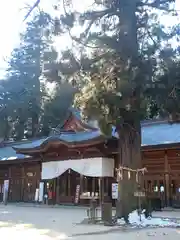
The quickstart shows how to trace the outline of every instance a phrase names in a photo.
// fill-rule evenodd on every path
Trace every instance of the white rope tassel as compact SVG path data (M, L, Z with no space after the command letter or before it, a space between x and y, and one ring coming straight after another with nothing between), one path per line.
M147 171L147 169L145 168L137 169L133 169L126 167L121 167L123 166L119 167L120 168L116 169L117 175L117 179L118 181L123 180L123 173L124 169L126 171L128 171L128 179L132 178L131 177L131 173L136 173L136 181L138 184L139 180L139 174L140 172L143 176Z
M117 171L117 181L119 182L121 179L121 174L119 169L115 170Z
M128 171L128 179L132 178L131 177L131 173L132 172Z
M121 168L119 171L119 179L122 180L123 178L123 174Z
M136 172L136 182L138 183L139 178L138 180L139 175L138 177L138 172Z

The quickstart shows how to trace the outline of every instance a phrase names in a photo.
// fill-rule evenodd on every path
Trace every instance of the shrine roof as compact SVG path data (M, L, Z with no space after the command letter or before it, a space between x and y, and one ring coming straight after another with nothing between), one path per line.
M29 158L29 156L22 154L15 153L17 152L10 146L8 147L6 147L0 148L0 161L12 160L21 159Z
M72 107L68 109L66 116L64 121L63 121L58 125L54 128L52 130L50 134L52 135L56 134L60 134L64 129L66 131L68 129L74 130L76 131L74 132L84 131L88 131L97 130L97 129L93 124L92 126L92 122L86 121L85 121L82 119L80 111L77 109ZM75 128L77 129L74 129L74 127L73 126L75 122Z
M180 123L169 123L169 122L165 120L163 121L146 121L142 122L141 126L142 146L153 146L158 145L173 144L180 143Z
M50 136L46 138L32 142L28 142L27 144L17 145L18 146L14 145L13 147L16 151L21 150L26 150L37 149L42 147L48 143L58 141L65 145L69 145L70 146L73 144L81 144L96 140L102 138L106 139L107 138L106 136L102 134L100 130L96 130L97 131L74 132L63 132L60 134L52 136ZM116 137L114 131L112 131L112 136L110 137Z
M34 148L38 147L45 142L48 138L42 138L42 139L30 141L27 141L27 143L17 144L19 145L14 145L13 148L18 148L16 149L21 148Z
M80 111L78 109L74 108L73 108L68 109L72 112L77 119L82 120Z
M172 124L167 121L145 121L141 123L141 128L142 146L148 146L163 145L167 144L180 143L180 123L174 123ZM61 141L66 144L68 145L80 143L83 145L84 142L96 140L97 138L102 137L106 138L107 137L103 135L100 130L95 130L97 131L91 131L71 133L65 132L54 136L50 136L50 137L25 144L14 146L14 149L18 150L19 149L29 149L38 148L47 143L53 141ZM117 139L117 135L115 131L115 127L112 130L112 137L116 137Z
M30 149L39 148L43 145L49 142L54 141L59 141L71 145L71 144L82 143L88 141L93 141L96 139L106 137L98 129L97 131L75 132L77 133L67 132L63 132L60 134L52 136L41 138L43 139L29 140L25 140L20 142L16 142L4 144L4 146L0 147L0 161L8 160L12 160L28 158L27 155L17 153L16 150L22 149ZM167 121L145 121L141 123L141 127L142 133L141 131L142 141L142 147L149 146L156 146L161 145L176 144L180 143L180 123L174 123L172 124ZM113 128L112 135L113 137L117 137L116 135L115 128Z

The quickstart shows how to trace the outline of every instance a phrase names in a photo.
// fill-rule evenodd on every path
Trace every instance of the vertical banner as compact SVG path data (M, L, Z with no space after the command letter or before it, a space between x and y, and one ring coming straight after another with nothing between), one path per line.
M118 183L112 183L112 199L118 199Z
M35 200L34 198L35 202L37 202L39 201L39 189L37 188L35 192Z
M74 200L75 204L78 204L79 203L80 193L80 185L78 185L76 186L75 199Z
M4 184L3 193L3 201L6 205L7 203L8 196L9 186L9 180L4 180Z
M4 180L4 190L7 191L9 190L9 180Z
M43 202L44 196L44 182L40 182L39 185L39 202Z

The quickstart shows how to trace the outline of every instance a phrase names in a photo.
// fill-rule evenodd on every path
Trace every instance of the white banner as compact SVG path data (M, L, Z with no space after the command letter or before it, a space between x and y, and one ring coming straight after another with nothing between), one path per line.
M9 180L4 180L4 190L7 191L9 190Z
M73 169L72 170L77 172L82 175L92 177L113 177L114 175L114 159L98 157L98 158L78 159L72 160L58 161L48 162L42 163L42 169L41 178L44 179L51 179L56 178L61 175L66 171L69 169Z
M35 199L34 197L35 202L38 202L39 196L39 189L37 188L35 192Z
M44 182L40 182L39 185L39 202L43 202L44 194Z
M9 185L9 180L4 180L3 193L3 201L4 203L7 202L8 197Z
M112 183L112 199L118 199L118 183Z

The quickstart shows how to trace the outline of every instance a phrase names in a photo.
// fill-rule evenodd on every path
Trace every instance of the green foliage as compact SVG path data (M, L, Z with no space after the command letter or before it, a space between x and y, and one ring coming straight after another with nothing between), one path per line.
M41 134L44 135L48 135L51 131L51 130L55 128L64 121L65 121L67 116L68 110L72 105L75 92L74 88L73 88L68 84L69 85L63 84L59 85L61 86L56 86L56 88L52 96L44 102L42 120L41 118L42 129Z
M10 135L7 137L12 137L16 139L20 139L24 138L24 132L27 130L27 122L31 122L31 127L28 127L30 131L29 132L28 136L35 136L38 130L39 119L40 117L42 100L44 96L44 92L41 91L41 85L40 78L42 74L43 54L44 50L52 43L51 38L46 39L43 35L44 29L47 29L50 25L50 16L44 12L40 12L39 14L34 17L32 21L27 23L27 27L24 33L22 33L20 37L21 41L20 46L14 49L8 62L9 68L8 66L6 78L4 81L1 81L1 89L0 93L1 99L1 116L5 115L5 118L7 122L7 126L9 126L9 120L13 123L10 128L11 128Z
M158 91L158 95L154 96L155 101L156 99L156 104L159 108L159 113L165 117L169 116L171 121L179 121L180 119L180 104L179 106L180 98L180 61L178 58L177 60L168 62L164 67L163 70L164 70L162 75L159 79L155 86L155 90Z
M99 120L102 126L113 124L119 127L118 125L131 124L135 121L139 122L142 119L156 116L162 114L160 103L155 96L159 96L162 91L158 86L161 76L164 72L164 67L167 61L171 61L177 57L177 52L170 46L170 40L179 38L179 25L168 28L161 23L159 16L163 14L176 15L173 4L173 0L134 1L130 0L123 0L119 1L95 1L92 8L83 13L73 12L68 1L64 1L65 14L60 16L59 23L62 28L67 29L73 39L77 45L84 45L85 52L78 61L76 57L71 50L64 52L60 63L55 66L56 69L77 81L78 77L82 80L82 74L86 79L86 83L78 84L80 91L77 95L75 103L78 105L86 117L94 117ZM82 26L83 31L79 38L71 32L78 25ZM171 113L166 106L162 110L167 113ZM88 55L86 55L87 46L90 46ZM168 84L172 88L173 83L169 84L167 81L164 85ZM163 102L167 95L164 91ZM63 64L63 57L67 60Z
M64 12L55 21L54 31L56 36L68 32L72 39L76 44L76 48L77 54L71 49L66 50L62 55L60 62L52 62L49 66L49 73L58 83L62 83L64 80L73 82L80 90L76 96L75 102L86 118L96 118L102 131L106 134L110 133L112 125L115 125L119 136L119 164L132 168L137 168L141 167L141 158L140 123L141 119L152 117L156 115L170 116L174 120L180 119L179 96L179 83L180 85L179 67L177 59L177 50L173 49L170 40L179 39L179 25L167 28L159 21L159 16L163 14L173 15L177 14L173 8L176 0L94 0L93 4L84 13L75 11L72 7L73 0L66 0L62 2ZM122 207L122 214L117 213L117 217L124 217L128 220L128 213L132 212L133 202L131 205L135 182L124 179L121 182L122 189L120 195ZM72 34L77 26L81 26L82 31L79 36Z
M138 122L142 119L163 115L162 116L176 115L179 111L178 102L179 77L171 73L174 69L177 70L176 62L177 52L170 44L171 39L179 40L179 32L180 26L176 25L167 28L160 21L160 15L169 15L176 16L177 12L174 9L174 0L164 0L142 1L123 0L119 1L95 1L92 8L80 13L71 9L71 1L63 1L64 13L55 19L54 32L56 36L63 33L68 32L77 46L84 46L84 53L77 57L70 48L62 53L61 61L54 63L58 56L54 56L54 61L50 61L49 70L49 78L60 83L64 81L70 81L79 88L75 103L80 107L85 117L94 117L99 120L100 125L104 129L112 124L117 125L130 124L134 121ZM79 37L72 34L74 28L79 25L83 30ZM172 80L168 80L170 75ZM57 6L54 9L59 10ZM51 52L46 55L50 56Z

